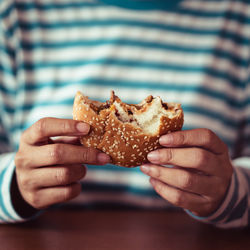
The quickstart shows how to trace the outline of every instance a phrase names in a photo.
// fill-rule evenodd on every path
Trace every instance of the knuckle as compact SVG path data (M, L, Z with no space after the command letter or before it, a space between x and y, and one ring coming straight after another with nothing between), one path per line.
M32 165L33 160L23 152L19 150L15 156L14 160L16 168L16 169L20 170L18 169L22 170Z
M96 159L96 154L94 150L92 148L86 147L87 148L83 148L82 155L82 162L85 163L94 162Z
M160 151L161 161L163 163L171 163L173 160L173 149L169 148L168 149L164 149Z
M208 163L208 153L207 155L206 151L202 150L196 150L195 154L195 158L197 163L197 167L200 167Z
M191 188L193 184L193 180L190 174L188 173L183 173L183 174L180 181L181 181L181 187L185 189L187 189Z
M68 121L63 121L61 125L62 127L62 132L66 134L66 133L70 133L68 132L72 131L72 127L70 122Z
M50 146L52 147L51 148L49 152L49 155L51 159L53 164L56 164L61 162L62 161L63 151L63 146L59 144L54 144Z
M177 206L181 207L183 204L183 196L181 192L182 191L177 190L176 191L173 198L173 203Z
M23 188L28 188L26 187L30 185L30 180L27 176L26 174L20 173L18 174L17 175L18 184Z
M80 167L78 171L77 178L78 176L77 180L79 180L85 176L86 172L85 168L81 166Z
M58 168L56 171L55 178L57 183L61 184L61 185L69 183L71 178L69 177L71 176L70 171L68 168Z
M160 183L158 182L155 186L155 190L160 194L164 193L163 192L163 187L162 183Z
M18 152L15 157L14 160L16 168L21 168L23 164L24 159L23 155L19 152Z
M203 132L204 144L211 145L213 144L214 136L215 138L215 133L209 129L205 128L204 127Z
M77 196L80 192L81 191L80 184L76 184L65 188L64 190L63 199L65 201L67 201Z
M154 174L154 177L157 178L161 178L162 176L162 169L158 167L154 170L156 171L152 171L150 168L149 173L150 174ZM154 172L156 173L153 173Z
M28 203L32 205L33 207L37 209L41 209L42 205L41 207L41 202L39 196L34 192L29 192L27 195L27 199Z
M185 145L186 143L186 135L185 137L184 133L178 133L178 137L175 139L177 140L179 145Z
M221 141L221 146L222 144L221 148L222 146L222 151L224 151L228 158L230 158L229 154L229 150L228 146L225 142Z
M27 129L23 131L20 137L20 146L22 143L22 141L23 143L26 139L28 135L28 129Z
M41 137L44 136L46 129L47 118L43 118L39 120L34 124L36 133Z

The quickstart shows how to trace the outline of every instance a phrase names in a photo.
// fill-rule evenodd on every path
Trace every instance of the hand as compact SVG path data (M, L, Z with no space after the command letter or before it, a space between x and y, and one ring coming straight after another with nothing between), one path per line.
M198 216L205 216L209 215L217 209L225 196L228 187L232 176L233 170L228 152L227 146L211 131L207 129L197 129L193 130L174 132L170 134L164 135L160 138L160 143L164 148L148 153L148 160L152 163L146 164L141 166L141 171L151 177L150 181L157 193L170 202L175 205L191 211ZM173 165L172 168L163 165Z
M77 144L78 137L88 134L90 128L88 124L72 120L51 118L43 118L34 124L21 135L20 146L15 158L16 170L16 177L18 188L24 200L35 209L42 209L54 204L67 201L77 196L81 191L81 186L79 182L86 174L86 167L82 164L104 164L109 162L109 157L105 154L93 148L86 148ZM62 138L54 140L49 137L66 136L69 138Z

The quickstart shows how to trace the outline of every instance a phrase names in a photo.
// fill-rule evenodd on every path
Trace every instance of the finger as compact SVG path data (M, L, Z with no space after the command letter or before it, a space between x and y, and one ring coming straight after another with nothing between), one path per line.
M149 176L173 187L186 191L194 193L201 195L205 195L207 196L215 194L216 190L210 186L216 187L215 186L219 185L219 178L212 176L207 176L191 172L181 168L170 168L157 165L149 164L145 164L140 167L141 171Z
M47 118L43 118L38 121L25 131L22 135L22 141L32 145L41 142L47 141L49 137L60 136L75 135L84 135L88 133L90 128L88 124L81 122L73 120L67 119Z
M81 190L81 184L79 183L73 183L73 184L62 186L47 188L40 189L35 192L32 193L27 200L34 208L39 209L43 209L55 204L65 202L70 200L74 198L80 194Z
M150 178L150 182L157 193L166 200L176 206L193 211L197 211L197 208L202 211L204 209L205 211L207 204L207 200L202 196L184 191L167 185L160 181L153 178Z
M76 165L62 165L35 169L31 172L32 178L30 175L30 182L31 188L33 187L40 188L58 186L63 186L68 185L81 180L86 174L86 168L84 165L78 164Z
M227 146L221 141L217 135L210 130L201 128L202 129L196 129L183 131L179 131L164 135L160 137L159 141L162 146L169 147L200 147L208 150L212 152L217 154L221 154L225 152L226 151L227 153Z
M153 151L148 154L148 159L151 163L159 165L175 165L180 166L186 168L190 168L198 170L210 175L219 175L217 176L223 175L218 167L221 164L218 156L206 150L199 148L164 148L157 150Z
M105 164L110 162L110 157L106 154L96 149L86 147L67 144L51 144L38 147L32 147L32 154L37 156L30 161L26 167L30 168L47 166L56 165L83 164Z

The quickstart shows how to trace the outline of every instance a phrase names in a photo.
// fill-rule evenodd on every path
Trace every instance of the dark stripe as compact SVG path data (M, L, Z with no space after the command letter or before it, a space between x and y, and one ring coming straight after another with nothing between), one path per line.
M139 167L129 168L122 168L118 166L111 164L107 164L103 166L95 165L87 165L88 169L88 171L95 172L101 170L99 171L104 171L102 170L109 172L109 171L112 172L118 172L135 173L143 175L143 173L141 172Z
M6 144L5 145L9 143L9 141L7 137L6 138L6 134L1 134L1 131L0 134L0 144ZM1 145L0 146L0 151L1 149Z
M6 45L6 47L2 47L4 46L1 44L0 45L0 52L6 53L6 55L11 57L12 60L13 58L14 60L15 56L16 51L12 48L11 48Z
M235 207L230 215L225 222L225 223L229 222L233 222L233 221L243 217L243 215L247 212L248 206L248 197L246 194L243 198L236 207Z
M216 218L212 220L210 221L214 223L215 223L220 221L224 219L232 210L234 206L238 199L239 185L238 179L236 173L235 173L233 177L235 181L235 186L233 192L232 198L223 212Z
M141 196L145 196L158 197L158 194L152 189L146 189L135 187L128 186L119 184L112 184L96 183L92 183L85 181L81 183L83 192L85 191L87 192L91 192L110 193L129 193Z
M43 2L34 1L33 1L26 2L17 2L16 5L17 9L20 10L25 11L29 11L34 9L42 11L46 11L50 10L75 8L77 9L81 8L100 7L105 5L97 2L98 1L88 2L82 1L78 2L74 1L62 3L63 2L56 2L54 1L53 3L47 2L49 3Z
M141 61L126 60L109 58L102 58L100 59L95 59L83 61L84 60L75 61L59 62L52 62L29 64L31 63L25 62L24 64L18 65L18 70L32 71L32 72L41 68L47 68L54 67L52 68L76 67L90 65L109 65L117 67L129 67L133 68L154 69L166 71L164 70L170 70L183 73L184 72L187 74L200 73L207 74L213 77L215 77L223 80L227 80L235 85L245 86L245 81L241 80L233 75L229 72L223 72L213 68L207 67L185 66L175 65L163 63L145 62Z
M78 8L103 7L108 6L104 3L108 1L101 1L85 2L83 1L77 2L61 3L53 2L53 4L44 2L39 2L31 1L27 3L21 2L15 2L16 6L18 10L28 11L34 9L45 11L49 10L60 9ZM190 8L191 9L180 7L176 9L171 9L171 13L179 14L183 14L200 17L207 18L222 18L226 16L228 19L236 21L240 23L250 23L250 17L242 13L233 12L233 10L227 10L220 12L216 12L208 10L197 10ZM240 1L249 4L249 0L242 0ZM117 4L117 0L113 0L113 5ZM156 8L153 6L157 1L153 1L152 8ZM144 6L148 1L143 1ZM128 1L118 1L123 3ZM161 1L164 2L162 3L171 1ZM168 9L165 10L169 12ZM5 11L9 12L8 10ZM172 1L175 2L177 1Z

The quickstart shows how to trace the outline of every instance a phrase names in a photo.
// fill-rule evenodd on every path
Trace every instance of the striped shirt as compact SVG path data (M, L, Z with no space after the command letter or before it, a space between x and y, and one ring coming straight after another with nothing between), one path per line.
M10 185L15 168L14 158L19 146L21 133L39 119L45 117L52 117L72 119L72 106L75 93L79 90L91 98L101 101L108 100L111 88L127 103L138 103L148 95L161 96L165 102L181 102L185 116L184 129L208 128L215 132L228 146L234 167L234 172L228 192L219 209L209 217L201 218L187 212L196 219L222 227L240 227L248 225L250 218L250 69L250 4L248 0L222 0L218 1L202 0L151 0L0 0L0 197L0 221L3 223L23 221L12 205L10 193ZM144 174L138 168L128 169L110 165L104 166L89 166L87 175L83 182L83 192L72 203L90 206L110 204L118 204L142 208L169 208L169 204L155 193Z

